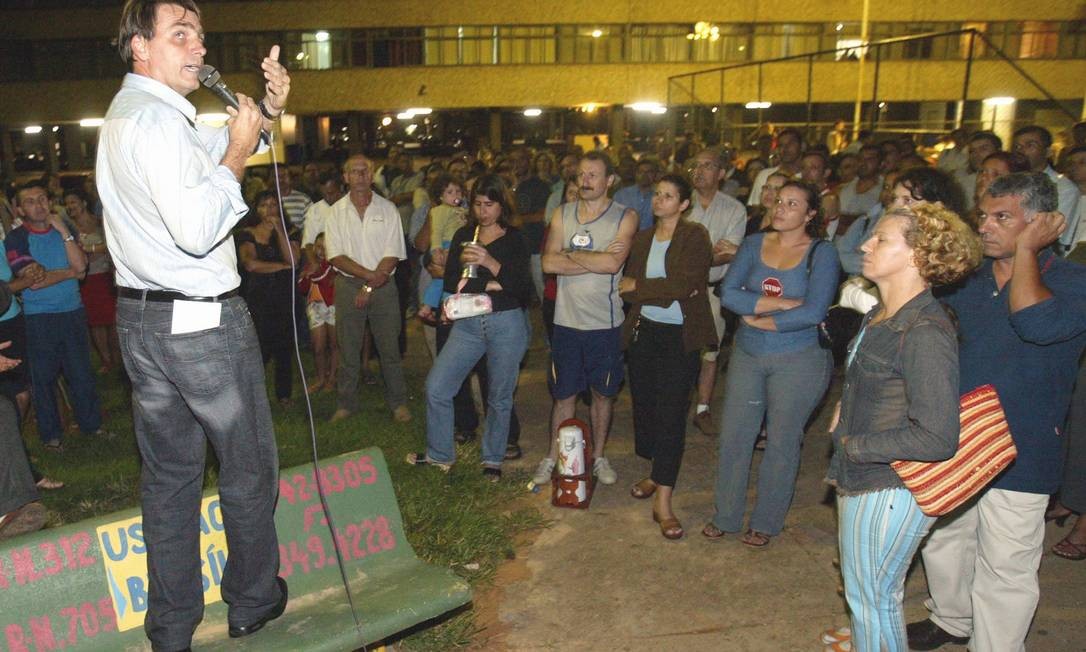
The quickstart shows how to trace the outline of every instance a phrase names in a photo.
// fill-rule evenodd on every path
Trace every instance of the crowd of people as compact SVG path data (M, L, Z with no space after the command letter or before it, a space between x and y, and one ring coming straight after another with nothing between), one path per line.
M387 409L397 422L412 421L403 369L407 319L418 319L433 362L425 384L426 449L408 456L410 464L448 470L457 460L457 446L480 437L484 476L498 482L504 460L522 457L516 408L517 373L531 338L532 311L540 309L550 358L550 446L532 474L535 484L549 483L556 465L556 429L587 402L597 481L612 485L618 478L606 455L614 399L627 381L631 392L636 454L649 462L649 472L629 489L634 498L648 500L663 538L680 539L687 534L672 506L689 424L720 442L713 514L700 531L708 539L736 535L746 545L764 548L782 529L791 503L806 424L825 396L836 367L845 377L832 428L834 452L826 478L839 492L840 564L852 626L827 631L822 640L830 650L927 649L972 638L982 649L1013 648L1024 639L1036 602L1043 523L1083 513L1086 389L1075 383L1086 335L1086 271L1069 261L1085 259L1086 141L1055 152L1047 129L1031 125L1016 131L1009 150L995 133L954 131L938 159L925 158L907 136L875 142L868 135L834 152L788 127L774 134L768 151L738 163L732 148L689 145L681 157L665 146L654 152L511 149L435 157L423 166L395 146L383 160L354 154L342 162L279 166L274 176L250 170L242 186L250 214L233 232L241 284L265 364L273 362L274 395L285 407L292 405L295 332L314 355L309 392L336 392L335 423L357 413L372 354L378 360ZM91 343L104 373L120 375L111 262L94 184L64 190L48 177L19 186L12 199L0 276L19 297L0 319L0 340L13 342L3 355L26 362L0 374L3 390L22 415L31 407L46 451L63 452L63 427L56 399L61 374L78 428L105 438L91 360ZM1018 447L1018 461L965 509L941 519L925 516L888 464L894 460L941 460L957 450L957 396L985 383L997 387ZM919 548L929 577L931 619L905 627L900 603L905 573ZM1086 559L1086 519L1081 518L1052 552L1068 559ZM744 527L751 466L760 464L753 510ZM482 298L485 308L462 315L445 307ZM713 410L714 383L727 360L722 402ZM485 396L481 420L470 390L474 373ZM36 474L39 488L60 484ZM1086 124L1071 133L1086 140Z

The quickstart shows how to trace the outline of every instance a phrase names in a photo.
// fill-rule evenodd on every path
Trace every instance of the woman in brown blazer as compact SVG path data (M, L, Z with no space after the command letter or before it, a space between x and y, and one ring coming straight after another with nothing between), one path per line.
M636 454L652 462L651 475L632 486L631 495L642 500L654 496L653 516L665 538L680 539L685 532L672 510L672 495L684 451L686 420L690 397L700 366L700 354L704 347L717 348L716 334L705 289L713 250L705 227L682 218L690 204L691 188L684 176L666 175L658 182L653 200L656 226L640 231L634 238L619 289L622 297L632 305L623 326L623 345L626 350L633 410Z

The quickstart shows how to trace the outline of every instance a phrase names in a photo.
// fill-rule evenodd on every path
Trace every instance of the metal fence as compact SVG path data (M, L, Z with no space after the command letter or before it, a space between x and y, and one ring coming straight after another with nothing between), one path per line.
M1031 119L1039 114L1046 122L1071 124L1080 119L1073 106L1057 98L982 31L973 28L884 39L782 57L733 64L669 77L667 99L672 134L693 133L711 141L738 143L750 142L770 127L793 126L806 131L810 140L819 137L841 119L852 134L861 129L892 133L942 133L954 127L1011 129L1016 122L1003 107L1016 100L1012 97L986 97L992 88L1012 88L1030 97ZM917 77L910 86L922 85L926 99L900 100L886 96L885 74L902 74L906 65L908 75ZM963 59L957 61L902 60L901 51L923 51L949 39L958 40ZM841 101L842 90L854 91L855 103L861 106L859 122L854 120L854 103ZM888 101L907 108L904 115L887 115ZM924 66L939 65L937 78L925 78ZM918 104L935 105L926 115L919 115ZM767 81L771 81L776 97L766 93ZM864 82L857 84L859 74L864 74Z

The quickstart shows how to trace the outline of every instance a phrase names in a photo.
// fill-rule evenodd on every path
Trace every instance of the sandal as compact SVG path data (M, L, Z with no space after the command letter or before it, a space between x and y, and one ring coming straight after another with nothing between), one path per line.
M851 628L846 626L844 627L832 628L824 630L821 635L821 642L825 645L830 645L851 640Z
M66 485L64 482L50 478L46 476L42 476L35 484L37 488L44 490L57 490L62 488Z
M653 520L659 524L661 534L665 538L671 540L678 540L682 538L685 533L679 520L674 517L663 519L654 511L653 514Z
M720 529L711 522L704 526L701 532L703 536L709 539L719 539L725 536L726 532Z
M657 484L650 478L645 478L633 485L630 491L631 496L637 499L646 499L652 496L656 492Z
M772 536L752 529L748 529L741 539L741 542L749 546L756 548L761 548L767 546L770 542Z
M502 476L502 472L500 468L487 467L483 467L482 474L485 479L493 483L496 483L500 481Z
M1065 537L1051 548L1052 553L1064 559L1075 561L1080 561L1086 559L1086 544L1078 544L1069 540L1069 537Z
M405 460L409 465L418 466L433 466L446 473L450 471L452 465L429 460L424 453L408 453Z

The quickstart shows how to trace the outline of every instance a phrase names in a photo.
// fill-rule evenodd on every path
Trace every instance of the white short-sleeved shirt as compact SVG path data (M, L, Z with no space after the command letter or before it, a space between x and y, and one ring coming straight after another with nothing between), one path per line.
M307 246L313 244L317 236L325 230L328 217L331 213L332 207L323 198L317 202L311 204L305 215L302 238L302 246Z
M324 228L326 256L330 260L343 254L356 263L370 270L375 270L382 259L392 257L402 260L406 258L406 248L400 216L394 204L374 193L364 215L360 217L348 193L332 206ZM352 276L341 271L346 276Z
M738 246L744 238L747 219L746 209L739 201L723 192L717 191L707 208L703 208L697 193L692 197L690 219L705 226L709 233L711 243L715 243L722 239L727 240ZM728 263L710 267L708 282L715 283L723 278L728 268Z

